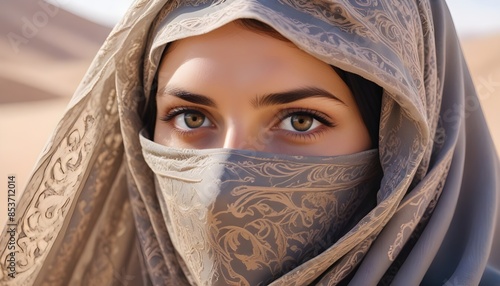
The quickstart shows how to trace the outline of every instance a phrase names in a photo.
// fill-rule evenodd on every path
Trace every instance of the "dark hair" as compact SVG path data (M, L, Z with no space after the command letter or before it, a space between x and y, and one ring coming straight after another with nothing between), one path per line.
M150 139L153 140L157 114L157 107L156 98L158 86L158 83L157 74L153 80L153 81L148 101L145 112L143 115L143 120L145 127L146 130Z
M381 106L383 90L380 86L356 74L348 72L334 66L333 68L350 89L360 112L364 123L369 133L372 145L372 148L378 148L378 140Z
M356 74L348 72L334 66L333 68L350 89L360 112L365 125L368 130L373 149L378 147L378 138L380 117L381 105L383 89L378 85ZM154 78L150 96L145 115L145 125L150 137L153 138L157 112L156 107L157 77ZM262 22L252 19L240 19L235 22L248 29L266 34L277 39L289 42L290 41L272 27ZM166 46L165 50L169 49Z

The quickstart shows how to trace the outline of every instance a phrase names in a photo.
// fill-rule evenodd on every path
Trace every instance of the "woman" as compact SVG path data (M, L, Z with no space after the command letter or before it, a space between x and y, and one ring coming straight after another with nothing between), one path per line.
M18 284L75 285L141 284L166 285L212 284L223 285L270 283L274 285L344 284L363 285L388 284L498 284L498 262L488 258L499 251L493 244L498 203L498 161L480 109L464 114L464 101L477 100L444 1L397 2L255 1L148 1L136 3L108 38L70 104L18 205L17 276L11 281L2 266L2 282ZM383 88L378 131L373 135L372 120L379 114L365 109L377 103L362 103L349 79L353 73ZM217 55L217 43L225 43L240 52L253 42L265 43L266 50L256 46L241 59L248 73L243 70L226 44ZM312 193L319 199L303 207L314 215L288 220L286 225L276 213L300 214L299 202L312 202ZM245 208L262 217L237 216L249 194L262 197ZM298 106L286 106L295 95L303 96L312 84L314 92ZM251 105L262 107L279 97L282 107L261 112ZM244 234L232 232L242 222L255 227ZM271 163L281 166L263 175L257 167ZM267 26L243 19L252 19L270 26L278 35L248 25ZM265 63L273 62L279 73L266 72ZM9 253L6 247L1 254L4 264ZM290 66L279 56L289 53ZM265 118L278 109L279 116ZM296 167L296 176L290 176L291 167ZM350 169L349 177L337 175ZM361 92L365 96L376 98L376 94ZM272 55L263 62L259 56Z

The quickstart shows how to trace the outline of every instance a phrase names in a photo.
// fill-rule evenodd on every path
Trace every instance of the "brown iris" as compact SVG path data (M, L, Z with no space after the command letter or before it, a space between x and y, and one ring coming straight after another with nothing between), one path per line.
M298 131L302 131L302 132L306 131L310 129L313 123L313 119L311 116L305 115L292 115L290 121L291 119L291 124L294 129Z
M203 114L194 112L189 112L191 113L185 113L184 116L184 121L187 127L194 129L195 128L201 127L205 121L206 118L205 117Z

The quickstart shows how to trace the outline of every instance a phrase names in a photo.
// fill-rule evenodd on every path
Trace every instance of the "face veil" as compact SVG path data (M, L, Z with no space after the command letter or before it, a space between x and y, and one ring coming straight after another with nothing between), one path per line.
M141 143L145 160L155 174L156 189L170 238L177 252L186 266L184 270L196 285L266 285L330 247L371 207L380 176L377 150L370 150L351 155L335 156L295 156L246 150L220 148L199 150L168 147L152 142L141 134Z
M144 126L143 115L165 45L176 40L208 32L237 19L250 18L266 23L301 49L324 62L372 81L383 88L378 147L379 160L383 175L374 205L330 247L276 279L272 285L399 284L439 284L454 283L470 285L495 281L495 261L488 258L499 249L493 244L498 211L499 175L498 161L481 110L465 111L464 101L477 99L444 1L243 1L137 1L111 33L93 62L36 166L18 205L18 232L17 274L14 281L7 276L8 236L4 230L0 243L2 267L0 281L25 285L104 285L126 283L137 285L189 285L192 280L169 235L155 185L154 174L145 161L138 134Z

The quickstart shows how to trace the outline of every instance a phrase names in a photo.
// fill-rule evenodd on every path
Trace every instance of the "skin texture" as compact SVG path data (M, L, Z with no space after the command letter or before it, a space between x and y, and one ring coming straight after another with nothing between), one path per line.
M206 34L179 40L170 45L161 62L158 79L157 112L154 141L167 146L198 149L219 148L247 149L293 155L326 156L350 154L369 149L371 144L369 135L350 90L330 66L299 49L294 44L246 28L236 23L230 23Z

